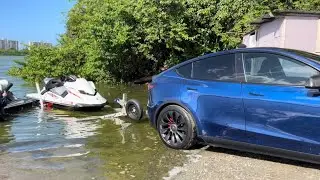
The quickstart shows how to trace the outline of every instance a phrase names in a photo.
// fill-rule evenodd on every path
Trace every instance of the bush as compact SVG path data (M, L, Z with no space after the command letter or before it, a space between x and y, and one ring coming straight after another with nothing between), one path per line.
M166 65L171 66L190 58L198 56L208 52L212 52L234 48L239 44L244 33L253 29L248 23L258 17L275 9L308 9L319 10L319 1L287 0L204 0L88 0L78 0L77 4L69 11L67 25L67 32L61 36L59 46L50 48L46 47L32 47L30 53L26 58L25 65L11 69L10 73L28 80L50 76L58 76L71 73L80 75L89 79L97 81L126 82L142 77L157 73L162 66Z

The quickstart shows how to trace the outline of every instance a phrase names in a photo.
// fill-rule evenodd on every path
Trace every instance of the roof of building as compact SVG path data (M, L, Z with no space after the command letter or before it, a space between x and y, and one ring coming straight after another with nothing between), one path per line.
M307 11L289 10L278 10L271 13L267 14L266 14L260 18L250 23L253 25L260 25L265 23L270 22L277 18L278 17L291 16L308 17L316 17L320 18L320 12L316 11Z

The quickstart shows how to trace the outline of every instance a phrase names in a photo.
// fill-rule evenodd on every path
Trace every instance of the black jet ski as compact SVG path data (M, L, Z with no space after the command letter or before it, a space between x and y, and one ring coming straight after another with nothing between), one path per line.
M12 92L11 93L10 88L14 85L6 80L0 80L0 119L4 119L7 116L18 112L29 107L33 107L36 103L36 101L29 98L24 99L18 98L16 98Z

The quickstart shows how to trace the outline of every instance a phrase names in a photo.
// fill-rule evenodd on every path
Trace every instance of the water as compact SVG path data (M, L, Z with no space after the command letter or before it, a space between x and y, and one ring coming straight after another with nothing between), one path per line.
M122 117L123 121L105 120L87 117L104 115L113 111L113 108L107 108L100 112L93 112L89 113L79 112L71 112L58 110L42 111L38 108L34 108L15 116L4 122L0 122L0 164L0 179L4 178L17 179L75 179L116 179L162 179L173 166L181 165L185 156L182 152L173 150L165 147L160 140L155 130L151 128L147 119L138 122L134 122ZM138 99L145 108L147 98L146 86L118 86L112 87L101 84L97 84L98 91L110 101L117 97L121 97L122 93L128 93L128 97ZM23 59L23 57L8 57L0 56L0 77L7 79L15 84L12 90L15 95L19 97L24 97L26 93L35 92L35 88L31 85L26 85L23 80L6 75L7 70L13 65L13 59ZM114 107L117 105L110 104Z

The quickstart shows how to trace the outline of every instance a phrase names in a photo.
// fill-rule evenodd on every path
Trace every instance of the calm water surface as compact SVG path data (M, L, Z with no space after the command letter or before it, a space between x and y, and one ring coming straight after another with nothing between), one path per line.
M114 110L106 108L101 112L94 113L72 112L58 110L42 111L38 108L34 108L17 115L4 122L0 122L0 162L6 166L0 166L0 179L3 177L13 179L35 179L42 178L53 179L68 179L77 177L77 179L162 179L173 166L181 165L182 161L185 157L184 153L166 148L159 139L155 130L149 126L149 121L145 119L139 122L133 122L127 119L123 118L124 122L98 119L93 117L110 113ZM128 93L128 97L140 100L145 107L147 98L146 86L135 86L133 87L121 86L110 87L99 83L96 88L110 101L117 97L121 97L122 93ZM23 57L12 57L0 56L0 78L6 78L14 84L12 90L15 95L19 97L24 97L26 93L35 92L35 88L31 85L26 85L24 81L20 79L8 76L7 71L14 63L14 59L23 59Z

